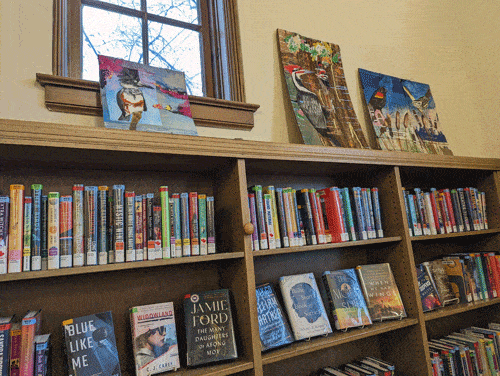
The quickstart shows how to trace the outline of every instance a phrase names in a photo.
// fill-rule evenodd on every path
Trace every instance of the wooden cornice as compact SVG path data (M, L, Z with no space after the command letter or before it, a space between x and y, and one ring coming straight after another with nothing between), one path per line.
M46 74L37 73L36 80L45 90L45 105L51 111L98 116L102 116L102 109L99 84L98 82ZM224 100L205 97L189 96L193 120L197 126L250 130L254 127L254 112L258 109L259 105Z

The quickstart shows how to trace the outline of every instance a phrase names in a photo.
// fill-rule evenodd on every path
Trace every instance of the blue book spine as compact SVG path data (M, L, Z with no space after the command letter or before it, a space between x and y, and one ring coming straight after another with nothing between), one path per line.
M41 200L41 262L42 270L47 270L48 266L48 195L42 195Z
M382 225L381 210L380 206L379 193L378 188L375 187L371 189L371 193L372 197L374 214L375 220L375 224L378 238L383 238L384 236Z
M415 236L418 236L422 235L422 229L417 217L417 210L415 206L415 196L412 194L408 194L408 204L410 211L413 225L413 229Z
M470 188L466 188L462 191L464 191L464 195L466 207L467 214L470 220L470 226L472 231L474 231L478 230L477 221L477 219L474 212L472 204L472 199L471 195Z
M259 246L261 250L269 248L268 243L268 237L265 222L264 205L263 198L262 185L254 185L251 189L255 194L255 199L257 219L259 235L259 239L260 243Z
M420 215L423 235L431 235L430 226L425 207L424 198L422 190L420 188L416 188L414 189L417 207L416 208L418 211Z
M415 236L414 232L413 231L413 224L411 214L409 209L408 200L408 192L403 187L403 198L405 209L408 226L409 232L409 236Z
M357 223L357 228L358 238L361 240L368 240L367 228L366 224L361 196L361 187L352 187L353 194L353 198L356 215Z
M458 232L462 232L466 229L464 229L463 217L461 211L461 207L458 195L457 190L453 189L450 190L450 195L454 213L456 225Z
M369 239L371 239L376 238L375 231L374 227L372 226L372 222L370 210L369 205L369 198L368 193L366 188L361 188L361 199L363 211L364 219L365 219L367 234Z
M42 190L43 186L40 184L31 184L32 208L32 218L31 241L31 270L41 270L41 202Z

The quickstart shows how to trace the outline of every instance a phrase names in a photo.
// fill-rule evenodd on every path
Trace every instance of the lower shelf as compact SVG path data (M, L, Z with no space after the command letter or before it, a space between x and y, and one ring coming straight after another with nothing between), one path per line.
M418 319L405 319L398 321L391 321L380 323L376 323L365 328L353 329L346 332L335 332L326 337L320 337L305 341L298 342L286 347L263 354L262 360L264 365L269 364L316 351L340 345L349 342L382 334L388 332L418 324Z
M252 369L254 366L253 362L241 360L242 361L233 361L235 362L221 364L193 369L181 369L176 372L167 372L159 375L192 376L220 376L231 375L235 374Z
M500 303L500 298L494 298L492 299L488 299L476 302L446 306L430 312L424 313L424 319L426 322L429 321L469 311L489 306Z

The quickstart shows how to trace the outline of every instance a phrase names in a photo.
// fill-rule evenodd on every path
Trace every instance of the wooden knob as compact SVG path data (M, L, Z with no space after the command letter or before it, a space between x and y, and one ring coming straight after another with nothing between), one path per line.
M254 225L251 223L249 222L244 225L244 231L246 235L252 235L254 232Z

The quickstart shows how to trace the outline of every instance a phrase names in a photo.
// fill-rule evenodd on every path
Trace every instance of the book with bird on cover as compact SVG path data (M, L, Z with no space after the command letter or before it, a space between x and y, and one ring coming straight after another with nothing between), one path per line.
M370 148L359 123L347 89L339 46L331 43L305 37L297 33L278 29L278 40L285 81L287 85L290 100L298 126L305 144L343 147L352 148Z
M185 76L183 72L159 68L98 54L101 95L104 123L107 128L156 132L161 132L177 134L198 135L192 116L186 87Z

